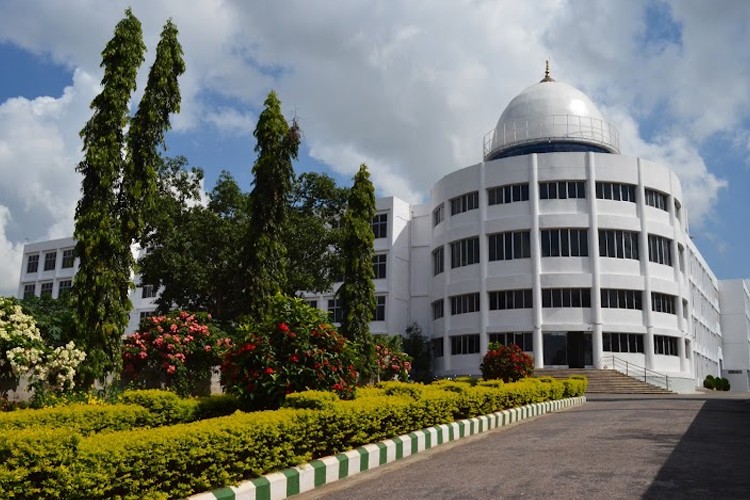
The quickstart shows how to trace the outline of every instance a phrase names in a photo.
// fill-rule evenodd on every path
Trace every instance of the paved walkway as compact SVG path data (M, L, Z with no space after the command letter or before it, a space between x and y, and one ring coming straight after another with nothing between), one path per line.
M584 406L549 415L446 445L295 497L301 499L462 499L534 498L579 499L683 498L750 499L750 395L733 395L724 393L692 396L650 396L592 395Z

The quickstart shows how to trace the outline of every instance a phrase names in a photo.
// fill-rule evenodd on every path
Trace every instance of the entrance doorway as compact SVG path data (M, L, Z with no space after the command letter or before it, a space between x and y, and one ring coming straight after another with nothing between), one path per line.
M545 332L543 335L543 353L545 366L566 366L570 368L582 368L593 365L592 333L587 332L575 331L573 332Z

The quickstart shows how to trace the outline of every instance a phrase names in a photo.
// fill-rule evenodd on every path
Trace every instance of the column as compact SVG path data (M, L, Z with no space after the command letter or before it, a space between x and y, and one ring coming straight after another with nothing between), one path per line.
M587 194L589 209L589 260L591 264L591 274L592 278L591 299L592 341L593 366L597 369L601 367L603 355L601 296L600 292L601 286L601 265L599 251L598 222L598 215L596 191L595 157L592 152L587 152L586 157L587 187Z
M637 158L638 178L638 189L637 210L640 223L639 246L639 252L641 271L644 285L643 300L642 299L644 323L647 329L647 333L644 337L645 367L649 369L654 369L654 344L653 319L651 295L649 263L648 244L648 226L646 218L645 189L643 182L642 167L641 158Z
M541 279L541 253L539 215L538 159L536 153L530 155L529 199L532 213L532 221L530 232L532 279L533 313L533 349L535 368L544 368L543 347L543 334L542 327L543 321Z

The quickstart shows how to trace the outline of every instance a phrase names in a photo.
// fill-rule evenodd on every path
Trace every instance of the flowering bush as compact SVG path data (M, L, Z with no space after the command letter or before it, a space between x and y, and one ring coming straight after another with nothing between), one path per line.
M267 318L258 325L242 325L239 332L245 336L236 342L226 353L221 367L222 381L226 391L237 396L251 408L277 408L287 394L307 390L328 390L336 392L341 398L352 399L357 378L355 354L351 344L328 323L324 313L306 304L301 300L277 295L272 301Z
M401 337L398 335L391 336L385 335L375 335L375 343L376 361L378 369L378 376L379 380L386 381L394 380L405 381L409 381L409 374L412 368L411 357L401 350Z
M210 324L210 315L203 313L193 314L183 311L143 319L139 331L127 337L124 342L123 357L124 380L134 386L144 388L168 387L181 395L194 394L198 389L198 384L210 379L212 367L219 364L221 351L230 343L222 331Z
M21 306L12 299L0 297L0 380L5 391L17 388L20 377L27 376L31 387L36 394L49 390L60 391L71 390L74 386L74 378L76 370L85 357L85 353L75 347L72 341L63 346L52 348L46 345L37 327L33 317L23 313Z
M485 380L497 379L501 379L505 382L516 381L533 374L534 367L533 358L522 350L518 345L514 344L506 346L496 342L491 342L481 364L480 369Z

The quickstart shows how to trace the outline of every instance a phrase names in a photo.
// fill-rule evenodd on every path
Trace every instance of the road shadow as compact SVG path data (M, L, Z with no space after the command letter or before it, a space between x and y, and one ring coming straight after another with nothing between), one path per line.
M691 425L660 470L657 476L644 495L643 499L672 499L689 498L744 499L750 498L750 399L707 399Z

